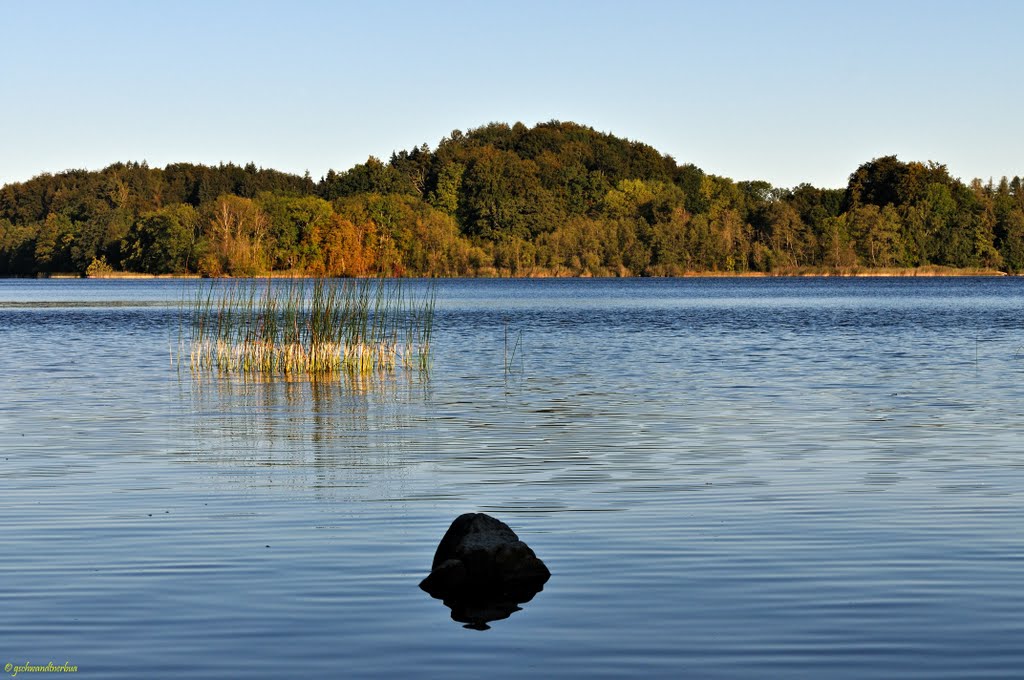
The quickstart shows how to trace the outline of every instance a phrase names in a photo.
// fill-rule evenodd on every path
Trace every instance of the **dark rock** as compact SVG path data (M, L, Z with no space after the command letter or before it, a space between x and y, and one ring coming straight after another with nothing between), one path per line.
M443 600L452 610L452 617L471 628L486 629L488 621L504 618L519 610L518 604L528 601L539 592L550 577L550 571L528 546L504 523L483 513L469 513L457 518L444 535L435 553L430 574L421 582L420 587L434 597Z

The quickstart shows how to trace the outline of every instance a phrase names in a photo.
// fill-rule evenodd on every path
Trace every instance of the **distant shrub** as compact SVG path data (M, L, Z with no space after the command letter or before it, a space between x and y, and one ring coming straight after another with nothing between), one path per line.
M114 274L114 269L110 266L105 257L101 256L93 259L86 269L86 277L91 278L99 278L108 277Z

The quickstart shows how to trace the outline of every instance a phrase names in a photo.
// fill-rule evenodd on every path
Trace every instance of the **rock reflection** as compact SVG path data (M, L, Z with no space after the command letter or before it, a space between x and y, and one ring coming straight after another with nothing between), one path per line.
M521 605L530 601L535 595L543 590L542 586L535 589L521 589L514 592L502 593L469 593L440 599L451 611L452 620L464 624L463 628L478 630L488 630L490 622L508 618L514 613L522 609Z

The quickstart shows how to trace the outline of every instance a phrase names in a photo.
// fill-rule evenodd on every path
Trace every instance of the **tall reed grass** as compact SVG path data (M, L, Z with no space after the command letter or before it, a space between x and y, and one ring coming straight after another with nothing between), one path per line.
M399 368L428 370L436 293L432 286L420 297L405 291L400 280L372 279L292 279L273 283L269 279L233 281L227 284L216 282L199 289L193 300L183 300L179 336L179 359L187 354L192 369L247 374L322 377L346 374L363 376L376 372L390 372Z

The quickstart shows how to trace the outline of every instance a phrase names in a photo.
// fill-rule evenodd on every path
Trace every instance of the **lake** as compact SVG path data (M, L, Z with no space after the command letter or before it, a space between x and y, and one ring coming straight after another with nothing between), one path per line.
M456 280L439 282L430 374L404 373L362 381L304 382L195 374L175 361L182 298L202 281L0 280L0 663L79 666L78 678L388 677L1010 678L1024 673L1024 279L882 279ZM540 593L485 631L463 628L448 608L419 589L442 534L457 514L484 511L508 523L554 574Z

